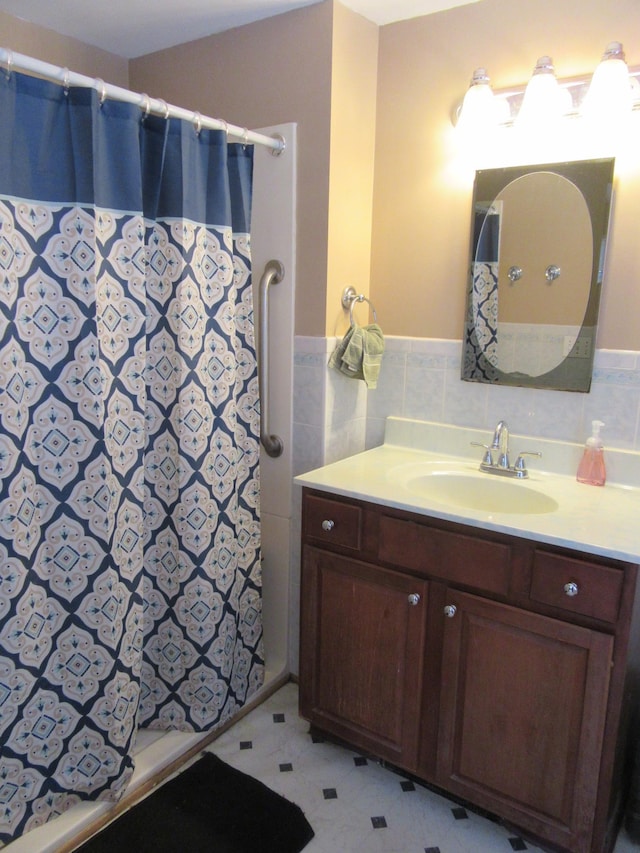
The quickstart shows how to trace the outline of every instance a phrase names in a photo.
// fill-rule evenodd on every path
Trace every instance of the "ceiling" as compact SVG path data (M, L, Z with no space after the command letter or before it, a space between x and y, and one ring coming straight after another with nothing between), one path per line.
M315 3L320 0L70 0L0 0L0 10L10 14L126 58L132 58ZM474 2L479 0L340 0L344 5L379 25L415 17Z

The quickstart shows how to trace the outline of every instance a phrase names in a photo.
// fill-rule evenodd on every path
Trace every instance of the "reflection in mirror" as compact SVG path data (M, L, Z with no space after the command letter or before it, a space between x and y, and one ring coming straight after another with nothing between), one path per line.
M605 247L611 201L614 159L605 159L477 171L474 187L469 275L462 368L463 380L587 392L590 388Z

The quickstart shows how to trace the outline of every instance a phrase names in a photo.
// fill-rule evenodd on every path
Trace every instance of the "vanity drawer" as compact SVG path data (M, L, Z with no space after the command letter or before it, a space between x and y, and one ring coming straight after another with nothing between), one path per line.
M361 507L351 504L313 495L306 495L304 501L304 535L326 545L332 545L357 550L361 548L361 537L363 514Z
M532 600L586 616L613 623L617 619L624 578L624 570L611 567L536 549L534 561L530 594Z
M429 576L503 595L508 595L510 582L511 548L506 544L437 528L383 515L380 520L378 558L396 566L412 569Z

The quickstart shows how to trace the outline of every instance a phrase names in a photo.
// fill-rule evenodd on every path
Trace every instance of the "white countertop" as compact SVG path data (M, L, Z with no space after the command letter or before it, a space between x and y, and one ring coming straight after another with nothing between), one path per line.
M635 485L608 481L604 488L577 483L575 475L540 469L542 463L535 459L530 461L529 476L526 480L509 479L510 483L539 491L556 501L559 507L553 512L537 513L490 512L438 502L436 497L417 493L407 486L406 472L436 462L480 478L495 478L492 474L480 473L478 469L482 450L473 447L473 457L468 452L469 439L487 441L487 433L399 419L389 419L385 443L381 446L295 477L296 484L327 492L472 526L501 532L599 555L640 563L640 488ZM512 436L512 459L522 450L536 450L544 446L543 460L559 469L575 469L581 452L581 446ZM623 452L623 458L611 462L635 476L640 454ZM453 445L461 449L460 456L450 453Z

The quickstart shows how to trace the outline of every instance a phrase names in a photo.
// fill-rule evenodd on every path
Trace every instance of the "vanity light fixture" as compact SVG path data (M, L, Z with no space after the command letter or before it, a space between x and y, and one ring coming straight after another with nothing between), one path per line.
M593 117L602 123L640 107L640 67L629 68L626 63L621 42L610 42L600 63L592 76L557 79L551 58L546 55L538 59L532 77L526 85L500 90L492 90L487 72L484 68L476 68L469 88L457 113L457 127L475 130L498 126L544 126L546 122L564 117Z

